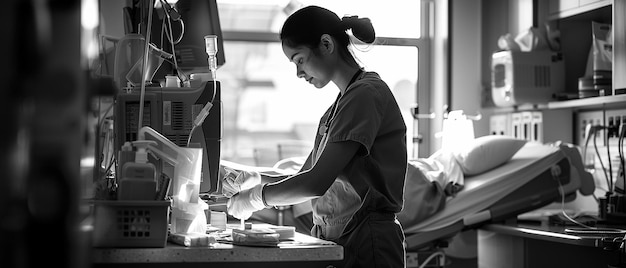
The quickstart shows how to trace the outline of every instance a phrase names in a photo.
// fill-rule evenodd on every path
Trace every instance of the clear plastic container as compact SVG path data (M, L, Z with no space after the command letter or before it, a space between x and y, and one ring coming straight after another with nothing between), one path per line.
M157 191L156 170L155 166L150 163L144 163L128 162L123 167L123 171L124 177L120 180L119 185L118 200L155 200Z
M137 152L135 154L135 161L125 163L122 169L123 176L119 182L118 200L155 200L157 191L156 167L151 163L148 160L146 148L151 144L157 144L153 141L136 141L131 143L137 148Z

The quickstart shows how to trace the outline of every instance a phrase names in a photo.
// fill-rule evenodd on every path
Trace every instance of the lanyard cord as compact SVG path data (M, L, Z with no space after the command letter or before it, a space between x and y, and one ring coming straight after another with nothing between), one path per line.
M336 101L333 104L332 108L332 113L328 116L324 125L324 129L323 133L327 133L330 126L330 124L336 113L338 103L341 97L342 96L340 91L337 97ZM353 76L349 82L346 88L346 94L348 89L348 88L356 81L363 71L362 69L358 69L358 70Z

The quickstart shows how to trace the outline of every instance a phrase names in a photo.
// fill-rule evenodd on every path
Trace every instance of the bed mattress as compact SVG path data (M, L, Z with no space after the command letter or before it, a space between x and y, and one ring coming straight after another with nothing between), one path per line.
M413 226L403 226L409 248L419 247L438 239L450 237L465 229L472 228L491 221L509 218L545 205L559 199L561 190L567 194L574 193L580 186L580 181L575 176L571 176L571 168L567 157L558 146L553 146L537 144L527 144L518 151L507 163L481 174L465 178L464 188L452 198L448 199L444 209Z

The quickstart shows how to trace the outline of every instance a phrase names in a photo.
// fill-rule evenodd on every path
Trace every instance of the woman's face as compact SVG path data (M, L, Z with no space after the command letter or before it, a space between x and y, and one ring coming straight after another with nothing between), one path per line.
M297 78L303 78L308 82L317 88L321 88L327 85L331 80L332 69L324 52L316 53L311 49L305 46L293 47L283 44L283 51L287 58L296 65Z

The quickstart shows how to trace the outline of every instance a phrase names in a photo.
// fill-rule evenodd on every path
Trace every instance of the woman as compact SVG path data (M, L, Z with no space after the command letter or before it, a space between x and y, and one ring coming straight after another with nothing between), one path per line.
M401 211L403 204L403 188L407 163L406 128L399 108L388 86L376 73L364 71L359 65L350 51L350 40L346 31L350 29L355 37L366 43L373 43L375 36L372 24L368 18L348 17L341 19L334 13L318 6L308 6L297 11L286 20L280 34L283 50L287 58L296 65L297 76L320 89L332 81L340 90L336 100L321 118L314 148L305 163L309 168L285 179L259 185L234 195L228 202L228 211L233 217L247 219L254 212L267 207L295 204L310 200L313 208L313 227L310 233L315 237L336 242L344 247L344 267L404 267L404 234L395 214Z

